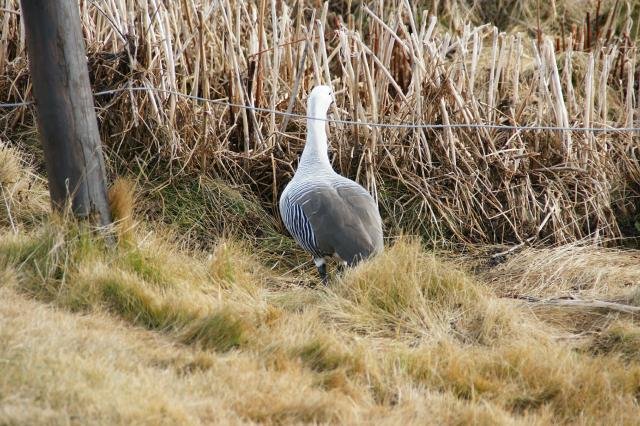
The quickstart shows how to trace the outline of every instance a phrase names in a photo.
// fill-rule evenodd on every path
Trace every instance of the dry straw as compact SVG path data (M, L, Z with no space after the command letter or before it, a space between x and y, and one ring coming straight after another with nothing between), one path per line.
M632 217L637 209L640 177L638 134L595 130L638 127L637 31L633 32L632 7L614 7L599 19L554 37L545 23L534 39L527 34L509 35L490 25L474 26L461 20L465 8L434 10L441 20L408 1L372 2L355 14L342 15L325 4L275 2L203 1L160 2L151 0L123 2L79 2L95 91L140 87L158 89L141 93L127 90L97 99L102 137L118 158L160 159L170 164L170 174L203 171L250 184L270 206L292 173L304 139L304 120L298 116L286 118L274 111L304 112L305 95L315 83L333 84L337 94L336 125L330 129L334 166L341 172L357 178L376 193L393 226L418 228L437 238L479 242L567 242L590 238L599 241L623 236L617 217ZM2 33L0 44L0 95L4 102L23 102L31 96L17 1L8 1L0 14ZM18 108L0 116L3 138L32 137L32 109ZM224 99L228 105L200 104L178 97L177 93L209 99ZM407 124L411 126L347 126L349 122ZM522 131L518 128L551 128L557 131ZM594 129L580 133L561 130L569 128ZM447 128L415 128L419 123Z

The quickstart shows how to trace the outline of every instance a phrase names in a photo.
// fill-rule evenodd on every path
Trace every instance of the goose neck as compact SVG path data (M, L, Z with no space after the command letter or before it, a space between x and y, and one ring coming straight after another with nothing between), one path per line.
M310 117L307 121L307 140L300 161L300 168L306 168L310 166L315 169L319 167L327 167L331 168L328 155L328 145L325 127L326 123L322 118L326 118L326 115L319 120Z

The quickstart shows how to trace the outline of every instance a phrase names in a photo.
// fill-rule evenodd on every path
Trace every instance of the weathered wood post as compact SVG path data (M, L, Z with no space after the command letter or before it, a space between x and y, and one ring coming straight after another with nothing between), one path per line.
M39 137L44 149L51 198L54 209L63 209L70 198L73 213L78 217L87 218L97 225L108 225L111 220L106 188L105 168L90 82L84 41L82 37L78 3L74 0L21 0L22 16L25 28L30 71L36 102Z

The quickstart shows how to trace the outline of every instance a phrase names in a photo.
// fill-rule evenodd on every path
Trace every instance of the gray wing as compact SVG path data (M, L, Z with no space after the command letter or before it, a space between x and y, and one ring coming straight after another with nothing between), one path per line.
M381 251L383 247L383 240L381 219L376 205L373 199L365 189L352 181L345 179L336 185L319 185L307 193L298 201L310 223L320 251L324 253L336 254L350 265Z

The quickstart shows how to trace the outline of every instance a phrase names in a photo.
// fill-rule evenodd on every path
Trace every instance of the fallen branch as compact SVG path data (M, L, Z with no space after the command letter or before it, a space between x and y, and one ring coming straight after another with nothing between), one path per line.
M613 311L630 314L640 314L640 307L631 305L614 302L599 300L595 299L591 300L587 300L563 297L552 298L548 299L543 299L527 296L515 296L515 298L523 300L535 306L554 306L593 309L600 309Z

